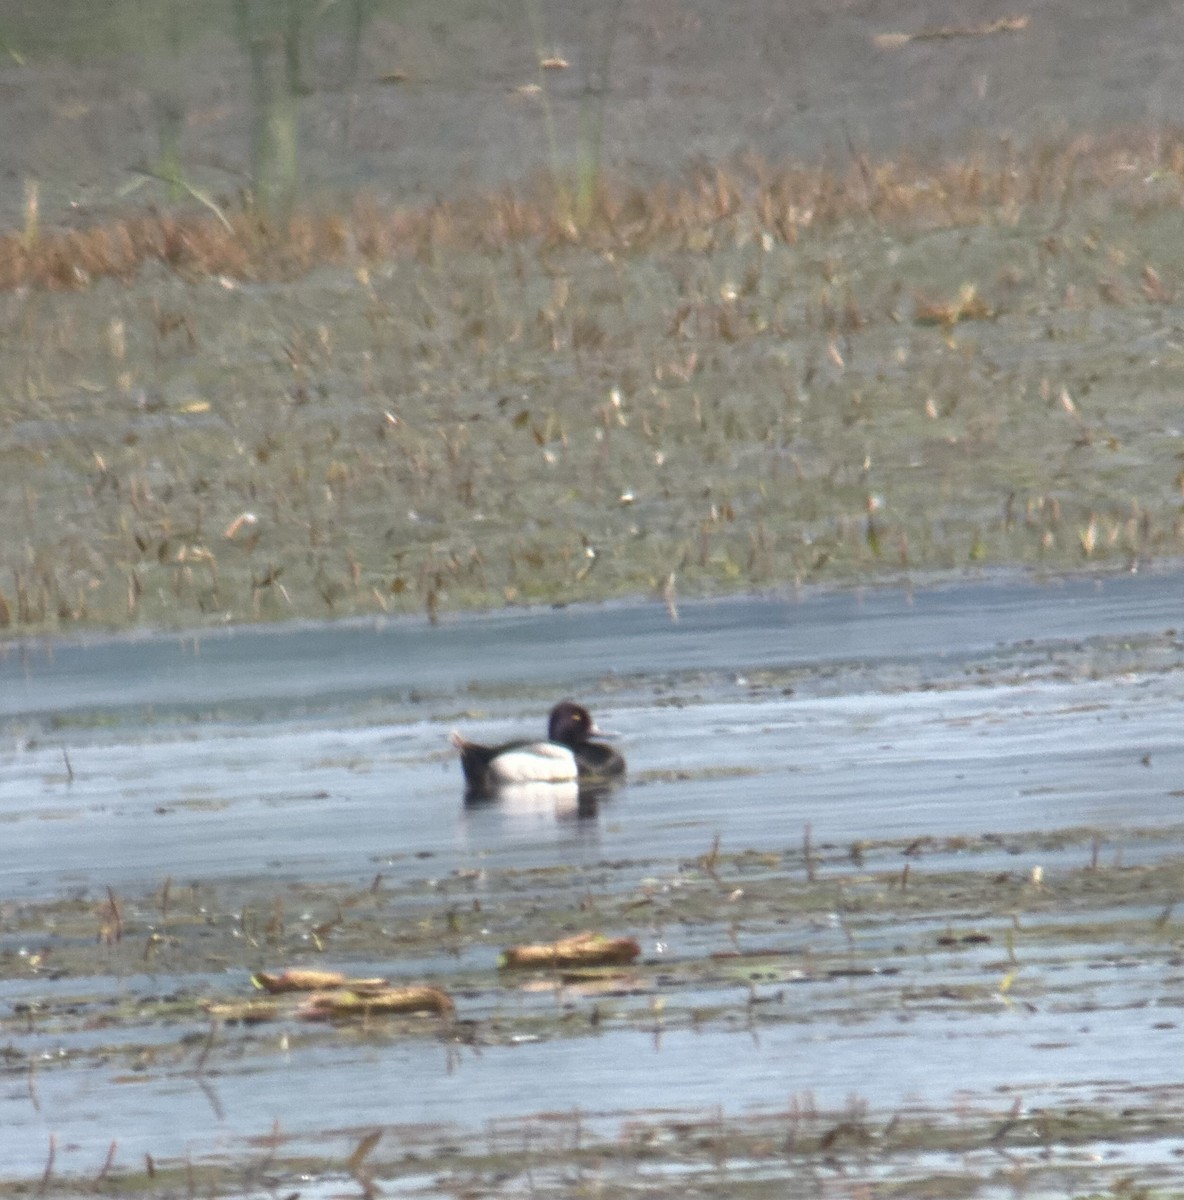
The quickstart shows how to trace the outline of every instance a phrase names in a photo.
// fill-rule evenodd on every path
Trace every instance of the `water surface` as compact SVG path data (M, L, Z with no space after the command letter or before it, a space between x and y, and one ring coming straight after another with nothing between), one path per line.
M677 890L683 867L711 851L777 853L881 841L998 835L994 850L966 857L949 841L910 861L916 871L1009 871L1015 878L1083 866L1084 844L1014 850L1008 841L1041 831L1092 827L1103 863L1133 867L1177 852L1184 704L1177 576L1034 583L1006 580L942 588L723 601L685 606L677 623L656 603L462 617L434 629L416 621L10 644L0 662L3 753L0 757L0 886L7 905L73 895L88 899L219 880L248 894L289 880L364 888L377 874L409 899L401 920L440 908L441 886L492 875L541 869L593 872L605 894ZM38 1173L50 1131L59 1135L59 1169L95 1172L114 1137L127 1157L235 1154L275 1120L296 1136L375 1123L423 1122L470 1130L543 1110L600 1112L603 1130L648 1107L762 1112L802 1093L834 1106L856 1093L877 1107L945 1104L956 1094L1067 1104L1099 1091L1158 1089L1176 1079L1178 964L1145 946L1131 971L1119 962L1125 950L1086 932L1088 962L1046 947L1030 969L1042 992L1027 1008L1000 996L965 1008L917 1001L929 986L996 988L1002 948L912 960L907 984L895 973L796 985L793 972L753 986L768 1009L746 1010L749 985L711 982L671 1000L723 1014L697 1027L646 1015L652 996L624 1000L619 1023L573 1037L542 1037L460 1050L434 1038L349 1037L287 1050L273 1028L228 1045L199 1080L181 1030L144 1026L126 1035L162 1055L144 1074L95 1064L91 1047L116 1033L43 1033L8 1023L18 1062L38 1062L37 1108L13 1075L0 1114L16 1153L9 1170ZM447 735L454 725L484 740L541 728L548 705L566 693L588 700L601 724L619 732L631 779L589 816L495 805L466 809ZM782 938L808 953L839 953L845 936L833 913L819 911L786 927L655 924L641 909L634 929L648 958L679 960ZM59 982L60 996L109 993L113 999L219 986L217 974L144 974ZM576 998L512 990L460 1000L461 1015L476 1022L530 1020ZM858 929L860 951L892 958L894 944L941 931L914 920L878 931L870 918ZM1 990L11 1013L56 985L21 970L18 958ZM434 978L489 969L496 946L420 964ZM1107 919L1154 921L1152 899ZM539 903L567 902L560 877ZM886 851L875 869L902 867L899 851Z

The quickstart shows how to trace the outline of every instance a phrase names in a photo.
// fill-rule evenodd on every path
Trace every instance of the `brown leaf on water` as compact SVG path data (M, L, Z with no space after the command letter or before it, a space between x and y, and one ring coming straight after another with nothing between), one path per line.
M877 48L886 50L897 49L906 45L913 40L913 35L901 32L891 32L874 35L872 39L874 44Z
M982 300L974 284L963 284L956 299L948 301L933 301L918 297L913 320L920 325L938 325L948 328L962 321L990 319L994 314L993 310Z
M306 1020L325 1020L423 1012L441 1016L451 1015L456 1009L451 997L442 989L427 984L367 991L343 989L313 993L298 1009L296 1015Z
M1175 291L1164 284L1155 268L1148 264L1143 267L1141 275L1141 288L1145 297L1149 303L1172 303L1175 299Z
M914 33L883 33L872 36L873 44L882 49L897 49L913 41L944 40L966 37L990 36L1002 33L1020 32L1026 29L1030 21L1029 15L1011 15L994 21L971 26L943 26L927 28Z
M278 1002L270 1000L250 1000L229 1002L204 1002L203 1009L212 1017L223 1021L250 1024L261 1023L276 1019L282 1011Z
M245 511L234 518L227 526L223 532L224 539L233 539L244 526L252 526L256 524L258 520L257 516L253 513Z
M260 971L252 977L253 985L272 994L295 991L321 991L337 988L348 988L356 992L377 991L385 987L389 981L381 978L361 979L350 979L344 973L310 969L288 969L278 975Z
M633 938L608 938L598 932L586 931L549 944L524 945L507 949L502 954L499 965L504 968L529 968L607 965L631 963L640 953L640 944Z

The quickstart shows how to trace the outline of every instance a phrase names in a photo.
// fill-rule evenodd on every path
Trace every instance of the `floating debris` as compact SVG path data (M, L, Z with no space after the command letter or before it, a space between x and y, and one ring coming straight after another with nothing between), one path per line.
M943 26L924 29L912 34L897 32L877 34L872 39L874 45L881 49L896 49L915 41L949 40L956 38L990 36L1003 33L1021 32L1028 27L1031 18L1026 15L1014 15L1001 18L995 21L972 26Z
M277 975L264 972L259 972L252 976L252 982L255 987L273 994L296 991L324 991L336 988L345 988L358 993L377 991L386 987L390 981L384 978L355 979L338 972L297 968L288 969Z
M923 325L940 325L948 328L963 321L989 319L995 315L993 310L982 300L974 284L963 284L956 300L935 302L918 299L914 317L915 323Z
M256 1000L220 1002L205 1002L202 1007L213 1018L232 1024L258 1024L274 1020L281 1016L285 1011L277 1000Z
M640 946L635 938L608 938L601 934L588 931L548 944L524 945L507 949L500 958L499 965L504 968L533 968L627 964L632 963L640 953Z
M396 1014L429 1013L440 1016L449 1016L455 1012L455 1005L450 995L441 988L428 985L416 985L371 991L358 991L346 989L314 993L296 1010L296 1015L307 1020L321 1020Z

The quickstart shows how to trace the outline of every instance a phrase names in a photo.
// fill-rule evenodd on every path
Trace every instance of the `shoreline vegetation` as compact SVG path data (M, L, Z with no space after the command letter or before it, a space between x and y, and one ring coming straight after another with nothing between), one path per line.
M8 383L0 420L0 498L9 534L0 550L0 635L420 612L654 595L676 613L678 598L816 584L893 582L920 573L1009 566L1059 573L1086 567L1128 569L1184 551L1184 448L1175 399L1184 384L1184 339L1179 338L1184 138L1130 133L924 164L853 157L847 167L772 164L750 157L644 187L604 173L579 225L554 178L420 207L385 207L360 195L339 210L305 210L272 225L246 210L139 211L74 230L42 230L31 208L23 230L0 236L1 369Z

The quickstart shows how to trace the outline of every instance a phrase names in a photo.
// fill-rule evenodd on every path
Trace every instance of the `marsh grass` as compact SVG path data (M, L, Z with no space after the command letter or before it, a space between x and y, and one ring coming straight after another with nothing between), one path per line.
M600 7L601 36L589 39L589 44L600 43L582 68L583 82L574 138L568 144L561 139L555 103L548 76L556 71L566 71L571 65L565 58L548 50L542 9L537 0L523 0L538 65L538 81L535 89L540 100L550 160L549 179L555 205L555 220L559 227L577 238L588 227L594 216L598 199L604 187L601 159L604 118L610 91L611 65L620 22L622 0L611 0Z
M541 252L569 243L602 253L630 254L681 249L704 255L742 239L795 245L804 237L822 237L847 223L869 221L895 235L985 226L1017 227L1027 215L1049 221L1044 233L1052 239L1070 218L1081 220L1121 207L1137 220L1184 204L1184 139L1149 134L1141 137L1088 138L1021 152L1010 146L933 166L903 160L872 163L861 157L842 171L829 164L775 164L753 157L694 169L685 177L642 186L600 170L594 148L580 154L595 166L578 177L579 222L570 220L574 199L556 195L568 187L566 171L558 168L530 184L421 207L383 207L363 194L341 211L303 210L277 225L252 212L145 211L78 229L49 231L34 217L23 230L0 235L0 291L31 285L53 290L86 288L105 276L131 283L146 263L158 261L192 279L226 276L242 281L292 280L325 265L373 264L409 258L427 261L441 253L501 253L519 243ZM854 292L846 292L830 317L835 323L862 324ZM1153 267L1143 273L1140 291L1150 300L1174 300ZM1109 281L1115 300L1127 295L1120 281ZM213 208L215 202L202 194L201 205Z
M1178 1134L1182 1122L1178 1096L1162 1097L1155 1106L1103 1100L1043 1106L1030 1112L1004 1095L994 1104L967 1101L941 1113L915 1103L891 1111L877 1110L855 1093L843 1105L823 1106L808 1088L794 1092L783 1107L730 1115L721 1107L620 1114L614 1132L599 1109L544 1113L490 1122L479 1136L432 1124L337 1129L303 1137L276 1127L266 1134L246 1137L240 1155L199 1162L148 1157L144 1163L132 1163L114 1140L83 1178L53 1175L56 1143L51 1140L41 1189L74 1192L102 1187L145 1197L193 1194L215 1197L294 1188L327 1189L349 1175L364 1197L397 1187L421 1190L427 1185L425 1162L431 1163L431 1195L511 1194L524 1189L539 1197L565 1197L592 1188L625 1197L654 1195L656 1180L674 1179L705 1197L766 1198L813 1195L838 1188L864 1195L877 1188L912 1196L992 1197L1003 1183L1013 1195L1038 1195L1054 1187L1078 1195L1129 1197L1174 1195L1172 1166L1155 1163L1133 1173L1122 1150ZM27 1195L38 1186L28 1181L0 1182L0 1194Z
M1174 403L1184 363L1173 348L1184 253L1175 232L1184 195L1184 141L1149 136L998 153L926 167L905 162L774 166L754 159L704 168L651 187L601 176L586 224L559 219L553 179L417 209L384 207L362 196L340 211L300 212L278 231L246 212L141 212L83 229L47 231L34 220L0 240L3 311L0 503L9 535L0 549L0 628L23 632L81 625L164 624L418 610L434 620L450 608L652 594L676 615L675 597L1018 563L1051 570L1100 565L1122 568L1181 553L1184 525Z

